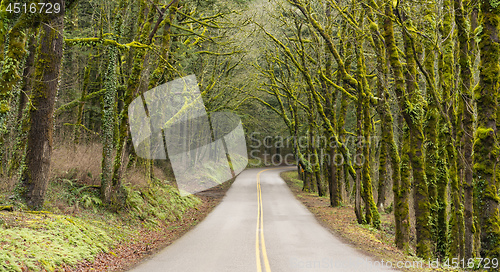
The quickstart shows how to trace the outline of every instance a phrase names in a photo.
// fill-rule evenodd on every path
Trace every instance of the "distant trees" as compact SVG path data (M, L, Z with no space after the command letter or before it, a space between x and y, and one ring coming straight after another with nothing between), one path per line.
M377 214L384 211L386 198L393 201L395 224L395 242L398 248L411 251L410 228L416 229L415 253L424 259L433 256L467 258L478 256L498 257L499 211L498 176L498 123L499 53L498 28L500 6L490 1L451 1L414 3L398 1L313 1L289 0L276 2L275 17L284 28L279 31L270 27L262 27L269 39L266 52L274 52L257 64L263 80L262 88L268 94L256 98L283 118L294 134L330 139L330 147L318 145L316 150L296 144L297 161L305 171L304 188L308 177L328 181L331 205L340 206L338 184L342 185L354 201L355 212L359 223L371 223L378 228ZM345 132L356 131L357 142L342 142L340 126L344 127L343 111L346 102L355 119L348 120ZM329 164L316 167L317 153L344 157L341 167L330 157ZM392 180L392 194L385 196L386 179ZM410 217L410 192L415 213L414 226ZM481 60L479 67L474 66L478 46ZM370 184L375 170L378 174L377 185ZM314 112L309 109L311 95L314 99ZM373 191L377 191L378 203L374 204ZM303 121L288 116L304 116ZM473 116L477 104L477 122ZM279 101L279 107L274 106L273 99ZM376 136L380 141L374 142L372 136ZM349 179L356 183L350 187Z

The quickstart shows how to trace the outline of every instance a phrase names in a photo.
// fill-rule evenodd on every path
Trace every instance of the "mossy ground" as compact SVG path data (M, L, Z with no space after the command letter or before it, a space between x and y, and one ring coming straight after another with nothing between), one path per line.
M44 213L34 214L16 211L17 212L0 212L0 271L38 271L42 270L53 271L63 264L74 265L83 260L92 261L99 252L109 252L116 243L130 237L134 229L122 224L118 221L112 222L90 218Z
M63 178L56 178L50 184L43 212L32 212L25 210L22 204L14 199L9 199L6 194L0 195L0 204L14 204L14 211L0 211L0 271L52 271L71 270L80 263L92 264L97 256L104 254L117 256L113 251L117 250L121 247L144 243L143 237L152 233L162 235L164 230L172 227L183 228L186 223L183 216L188 213L191 220L193 211L197 209L201 202L200 198L195 196L181 197L173 187L161 181L157 180L145 186L137 187L126 187L129 194L126 203L126 207L118 213L110 211L103 207L99 197L99 188L95 186L84 185L76 181ZM148 251L155 246L146 246Z
M302 181L297 178L297 171L291 171L289 172L284 172L280 175L286 182L298 200L302 202L316 217L322 225L333 232L338 237L348 244L370 256L378 260L390 261L394 264L399 261L412 263L415 261L422 261L419 258L405 254L403 251L397 249L394 243L394 214L380 213L380 230L374 228L368 225L362 225L357 223L353 207L349 203L336 208L330 207L328 198L324 197L318 197L316 193L308 193L302 191ZM401 271L463 271L444 268L434 269L426 267L427 261L424 261L424 268L405 268L399 270Z

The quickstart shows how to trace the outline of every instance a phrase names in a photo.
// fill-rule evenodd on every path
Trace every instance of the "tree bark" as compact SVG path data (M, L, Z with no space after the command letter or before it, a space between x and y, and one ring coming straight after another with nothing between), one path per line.
M17 132L19 136L17 138L15 148L9 163L8 173L9 177L18 171L22 161L22 157L25 152L27 140L26 137L27 137L26 133L29 128L29 120L28 116L29 112L26 106L30 96L33 83L33 78L34 66L36 51L36 33L33 33L29 39L28 54L23 72L23 82L21 90L19 94L19 102L17 112Z
M380 213L384 210L386 197L386 180L387 170L386 166L387 162L387 156L386 145L384 141L381 141L380 144L379 158L378 179L378 184L377 207Z
M28 133L28 139L26 157L26 166L21 179L22 190L21 195L30 209L40 209L43 205L46 190L49 176L51 158L53 143L53 121L54 105L58 87L60 69L64 43L63 36L63 31L65 4L64 0L57 0L53 3L59 3L61 7L61 12L50 17L49 21L41 25L40 44L37 51L38 55L34 74L35 78L32 96L32 107L30 111L31 126Z
M457 30L459 54L460 80L459 89L462 98L458 101L460 109L459 112L462 113L461 128L461 136L458 140L462 140L462 148L463 158L462 163L464 171L464 178L462 182L464 189L464 258L469 259L473 257L473 238L475 230L474 228L473 187L472 157L473 131L474 114L473 113L473 102L471 92L471 68L469 56L469 36L467 30L467 19L463 7L462 0L454 0L455 18L455 22L457 26Z
M424 133L425 137L424 145L425 151L425 172L427 179L431 215L430 219L431 225L432 238L436 241L438 254L443 257L445 252L441 249L448 244L446 244L447 225L443 230L438 227L438 220L444 219L438 213L440 199L437 197L438 185L438 178L445 182L445 187L447 184L447 170L445 162L445 157L440 156L438 152L439 147L438 144L438 124L440 117L438 110L437 103L432 94L432 90L436 88L435 83L435 71L436 57L435 46L433 42L437 37L435 33L436 25L436 5L432 2L427 2L424 7L423 32L433 40L423 39L424 51L424 57L423 66L429 76L430 81L426 86L426 95L427 107L425 117ZM447 224L447 220L445 216L443 223ZM438 174L438 170L442 172L444 176ZM442 210L446 211L446 206Z
M498 107L496 97L500 91L498 90L499 82L498 76L500 73L500 45L499 34L500 12L499 7L491 5L492 1L486 0L480 1L482 17L482 30L479 45L481 63L480 64L480 82L474 89L474 97L477 103L477 128L474 137L473 154L473 167L475 180L478 188L479 218L481 230L481 248L480 253L482 258L500 258L499 201L497 183L495 180L495 171L498 155L500 151L498 144L496 120L497 116L496 112Z
M384 35L389 59L395 78L395 90L399 106L406 123L410 130L410 161L413 174L414 188L414 205L416 220L417 248L417 255L423 258L429 258L431 253L430 248L431 243L430 239L429 218L429 210L428 191L424 167L423 142L424 139L421 121L422 115L422 106L418 101L421 99L416 99L418 94L414 92L416 80L415 61L413 58L413 49L409 45L409 41L406 41L405 51L408 69L412 71L407 74L407 88L408 93L406 93L404 85L403 71L399 55L394 36L393 25L392 19L394 19L393 6L393 2L387 1L385 10L386 18L384 21ZM410 39L404 35L404 36L405 41ZM406 96L409 95L410 99Z

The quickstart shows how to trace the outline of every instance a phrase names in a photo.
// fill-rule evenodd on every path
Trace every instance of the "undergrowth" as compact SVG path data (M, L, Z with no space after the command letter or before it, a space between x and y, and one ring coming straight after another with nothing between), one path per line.
M8 219L5 213L1 215L4 219L0 231L0 271L38 271L42 269L49 271L54 271L56 267L64 263L69 265L73 265L82 260L92 261L95 255L101 252L108 252L114 241L120 240L131 234L131 230L119 225L111 224L107 222L87 220L71 216L50 214L32 214L20 212L12 212Z
M83 260L92 261L97 254L110 251L116 245L122 241L135 240L139 229L144 227L154 228L161 224L180 220L185 212L201 203L200 199L192 195L184 197L180 196L177 189L160 180L155 180L144 186L136 186L128 185L124 186L128 196L124 208L117 213L109 211L103 204L100 198L99 187L80 183L76 179L60 178L55 178L50 183L43 212L33 212L25 211L22 203L15 199L10 199L4 195L0 194L0 204L13 204L16 208L15 212L0 211L0 271L54 271L63 264L71 266Z
M162 221L165 222L180 220L187 209L195 207L201 202L197 197L190 195L184 197L180 195L177 189L156 179L148 187L136 189L132 187L125 186L128 196L126 200L126 204L130 215L135 218L150 223L157 224Z

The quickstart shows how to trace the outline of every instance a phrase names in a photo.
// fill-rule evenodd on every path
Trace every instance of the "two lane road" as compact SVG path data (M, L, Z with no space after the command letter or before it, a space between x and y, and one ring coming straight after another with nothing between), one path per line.
M220 204L199 225L162 251L131 270L135 272L205 272L212 271L216 272L275 271L341 271L345 272L360 271L393 271L373 264L373 260L343 243L320 225L309 211L295 198L279 175L281 171L291 170L291 168L276 168L274 169L254 169L246 170L239 175Z

